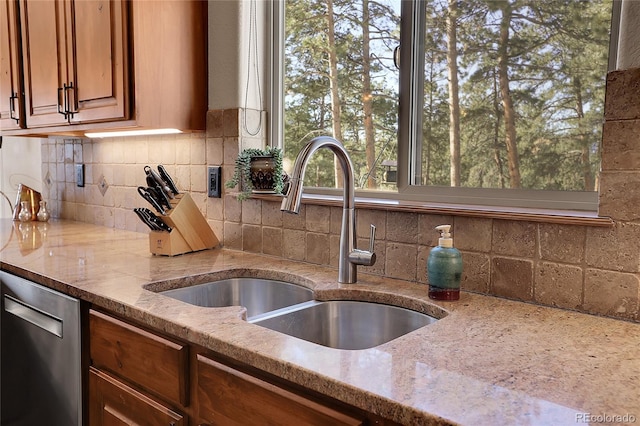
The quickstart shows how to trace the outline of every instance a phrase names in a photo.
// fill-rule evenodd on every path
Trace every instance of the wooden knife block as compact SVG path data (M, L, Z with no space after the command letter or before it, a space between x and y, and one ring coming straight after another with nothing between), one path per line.
M161 219L172 228L171 232L150 231L149 238L150 250L152 254L172 256L216 247L220 242L189 194L184 193L176 195L174 199L170 200L172 207Z

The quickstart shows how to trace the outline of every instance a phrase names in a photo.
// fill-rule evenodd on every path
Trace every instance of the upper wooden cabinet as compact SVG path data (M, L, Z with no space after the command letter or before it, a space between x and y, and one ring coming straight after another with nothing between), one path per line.
M206 95L206 2L173 0L160 2L115 0L20 0L19 11L22 40L22 68L24 75L24 130L7 131L3 125L3 134L28 135L83 135L85 131L171 127L183 130L204 130L207 104Z
M17 0L1 0L0 5L0 129L6 130L24 128L24 110L21 81L22 82L21 70L19 59L21 55L19 51L20 47L17 14Z
M127 18L122 1L24 1L20 3L23 39L26 119L28 128L107 120L122 120L128 118L129 112L127 107L128 95L126 84L129 80L126 51Z

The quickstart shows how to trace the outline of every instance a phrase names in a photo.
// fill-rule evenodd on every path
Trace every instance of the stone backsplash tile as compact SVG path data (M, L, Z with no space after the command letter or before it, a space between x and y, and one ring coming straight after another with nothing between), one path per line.
M313 232L329 234L330 230L330 207L323 206L310 205L306 207L306 230Z
M609 71L607 78L605 104L605 118L607 121L612 120L619 120L636 119L640 118L640 88L640 69L636 69Z
M262 223L262 202L259 200L248 199L240 203L242 214L242 222L245 224L253 224L258 225Z
M262 202L262 224L267 226L276 227L283 227L283 219L285 215L280 209L280 203L270 202Z
M316 264L323 265L328 265L330 258L330 237L328 233L324 233L306 232L306 261Z
M242 219L242 211L241 204L234 195L224 195L224 220L232 222L240 222Z
M224 124L223 119L224 115L223 110L208 110L206 117L206 134L207 138L216 138L224 136Z
M244 224L242 226L242 250L245 251L255 253L263 253L263 236L262 227L258 225Z
M511 256L533 258L536 250L536 224L520 221L500 220L493 220L492 253Z
M238 137L240 134L239 120L240 110L238 109L224 109L223 112L223 131L222 135L225 137Z
M240 223L225 221L224 226L223 245L227 248L239 250L243 249L242 229L242 225Z
M291 229L283 228L283 257L289 259L302 261L306 260L306 231L297 229Z
M394 278L412 281L416 281L417 273L417 245L405 244L393 242L389 242L386 246L385 254L386 258L384 266L385 270L385 275Z
M608 121L604 123L603 130L603 140L607 141L602 146L602 166L603 170L611 171L618 170L640 170L640 147L638 147L640 139L640 123L636 120L624 120L622 121Z
M416 278L419 283L428 283L427 272L427 263L429 254L432 247L430 246L419 245L417 253ZM464 276L461 280L464 281ZM466 262L466 259L463 260Z
M640 288L638 275L618 272L593 269L586 269L584 308L587 312L604 315L628 319L639 320L639 296Z
M501 257L493 257L491 267L491 293L495 295L512 299L527 301L533 300L533 261L529 260L507 258Z
M589 228L587 231L587 236L585 258L586 264L591 267L600 269L636 273L640 270L640 224L618 222L613 228Z
M263 252L264 254L276 256L283 257L283 231L281 227L266 227L266 226L262 228L263 230L263 243Z
M579 264L583 262L585 249L586 232L586 228L582 226L550 224L538 224L539 242L539 255L541 259L550 261Z
M283 227L286 229L302 230L306 230L306 215L307 205L301 205L298 214L294 213L282 212Z
M491 269L491 261L489 255L480 253L468 252L462 252L463 260L463 272L461 280L461 288L465 290L479 293L488 294L490 289Z
M466 217L455 217L453 229L454 241L458 249L463 250L489 253L491 251L492 243L492 235L493 219L482 219Z
M386 239L389 241L393 241L407 243L418 243L418 213L396 212L388 212L386 218Z
M640 221L640 187L640 171L613 171L615 172L602 171L600 175L599 208L599 215L609 217L615 220L624 221Z
M581 306L583 297L583 272L581 267L573 265L569 265L547 262L541 262L537 265L535 274L534 295L535 301L542 304L563 308L572 309L577 309Z

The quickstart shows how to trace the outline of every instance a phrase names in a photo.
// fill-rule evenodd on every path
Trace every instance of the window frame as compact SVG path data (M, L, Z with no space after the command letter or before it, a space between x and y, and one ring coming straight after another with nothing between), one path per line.
M424 78L415 78L416 73L422 75L424 67L424 35L426 30L425 5L428 0L401 0L401 27L400 46L410 46L410 49L400 49L400 64L410 64L400 68L399 74L398 126L397 191L356 190L356 196L360 198L429 203L433 204L448 205L455 209L463 208L508 210L535 209L561 211L582 211L587 214L597 212L599 191L558 191L519 189L473 188L416 185L416 176L420 176L420 166L415 159L420 158L420 147L418 141L422 131L422 95L424 87ZM282 148L284 139L284 80L285 0L272 0L270 13L271 23L271 39L269 57L271 61L269 69L270 93L270 145ZM610 36L608 72L616 68L621 6L622 0L613 0ZM313 194L314 198L339 195L342 189L305 187L305 193Z

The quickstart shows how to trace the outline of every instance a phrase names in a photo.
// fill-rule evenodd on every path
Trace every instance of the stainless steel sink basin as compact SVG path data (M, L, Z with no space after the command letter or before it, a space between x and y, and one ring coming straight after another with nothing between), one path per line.
M254 324L314 343L333 348L354 350L374 347L390 341L419 328L437 321L437 319L421 313L394 306L367 302L334 300L323 302L315 301L248 320Z
M257 278L233 278L160 292L160 294L198 306L209 307L242 306L247 309L247 318L267 312L308 301L313 300L313 290L301 286L281 281Z

